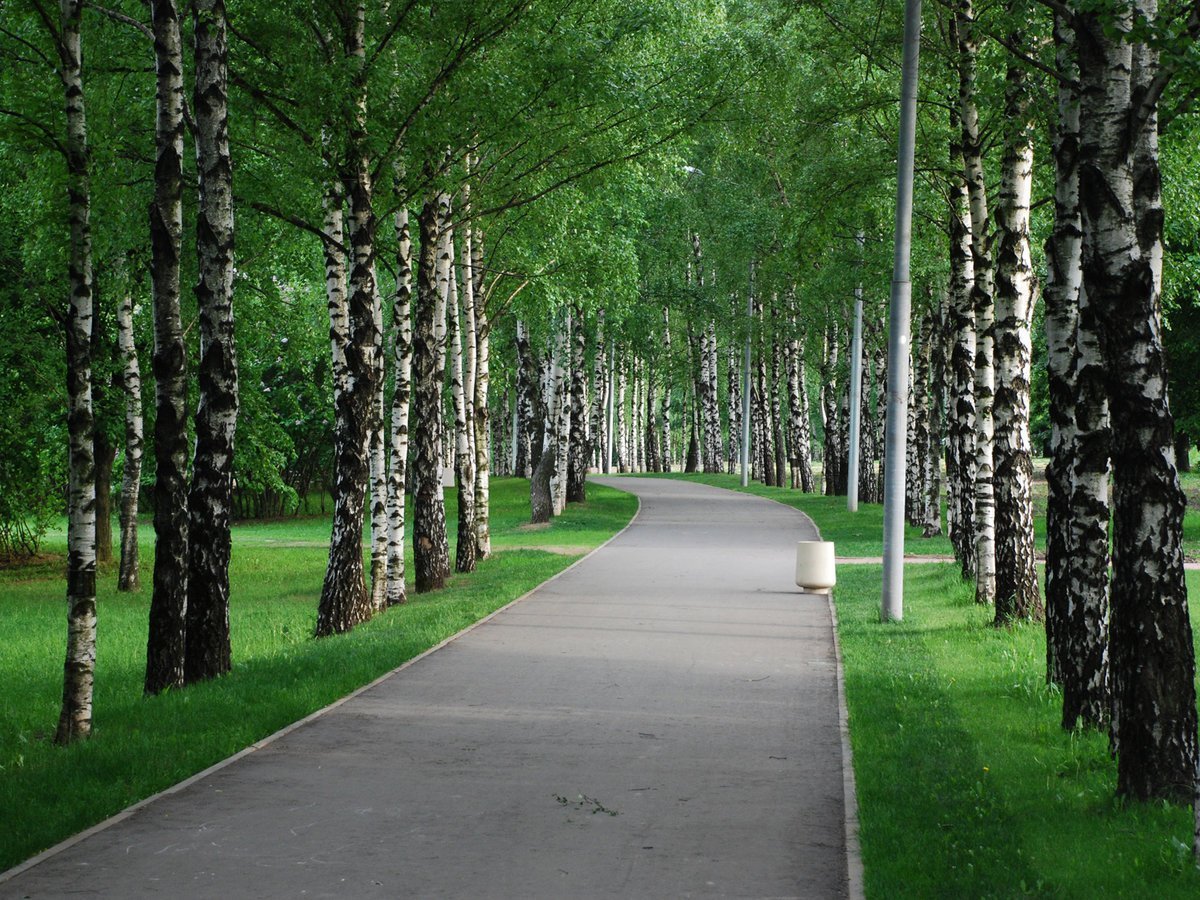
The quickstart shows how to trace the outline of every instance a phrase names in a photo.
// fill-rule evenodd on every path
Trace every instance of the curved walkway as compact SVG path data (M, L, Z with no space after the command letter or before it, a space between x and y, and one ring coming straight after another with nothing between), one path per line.
M609 479L642 499L639 516L617 539L506 610L440 649L278 737L41 859L0 886L0 897L207 897L840 897L849 893L836 659L830 613L825 597L799 594L793 585L794 540L816 536L811 523L799 512L746 495L668 479Z

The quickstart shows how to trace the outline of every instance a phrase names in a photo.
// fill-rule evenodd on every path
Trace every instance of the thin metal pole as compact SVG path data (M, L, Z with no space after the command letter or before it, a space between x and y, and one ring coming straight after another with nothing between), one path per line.
M742 404L741 478L741 487L747 487L749 482L750 417L750 389L751 343L753 330L754 282L754 260L750 262L746 328L747 326L744 354Z
M847 485L847 509L851 512L858 511L858 494L860 463L863 356L862 346L863 312L863 288L860 274L859 281L855 288L855 298L853 332L851 354L850 410L849 435L849 467ZM856 239L858 245L861 265L862 250L865 245L865 234L860 230Z
M906 444L911 317L911 292L910 271L916 115L921 21L921 0L906 0L899 149L897 175L897 201L895 219L895 250L889 321L888 396L885 442L884 515L884 563L881 614L883 622L903 619L904 527Z

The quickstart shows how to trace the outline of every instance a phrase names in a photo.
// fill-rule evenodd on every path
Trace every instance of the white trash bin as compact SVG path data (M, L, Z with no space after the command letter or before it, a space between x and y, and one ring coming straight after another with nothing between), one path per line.
M799 541L796 547L796 584L806 592L830 592L836 584L835 559L834 543L823 541Z

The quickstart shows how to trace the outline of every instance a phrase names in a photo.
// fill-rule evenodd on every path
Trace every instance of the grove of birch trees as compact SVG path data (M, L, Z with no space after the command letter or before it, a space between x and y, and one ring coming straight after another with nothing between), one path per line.
M850 485L851 396L857 397L858 500L881 503L888 368L910 372L905 517L928 537L947 534L964 578L1000 628L1045 621L1048 680L1061 688L1064 726L1107 730L1125 797L1192 803L1197 773L1196 673L1184 578L1180 470L1200 434L1194 323L1200 286L1198 7L1197 3L944 0L925 9L913 260L914 338L910 360L888 360L886 323L901 25L899 4L708 0L261 3L14 0L0 7L0 377L6 398L0 467L0 548L6 557L32 553L50 517L69 516L68 621L60 743L88 736L93 719L97 564L119 554L120 588L138 591L137 510L152 508L156 552L148 602L147 695L219 676L230 669L230 526L235 519L288 514L318 501L332 516L329 562L315 605L315 636L341 634L490 557L489 479L528 479L532 523L586 501L588 473L739 472L773 487L844 496ZM1036 550L1034 486L1043 466L1048 493L1043 581ZM855 299L864 306L861 346L853 342ZM457 523L447 523L445 490L454 491ZM118 475L119 535L109 527Z

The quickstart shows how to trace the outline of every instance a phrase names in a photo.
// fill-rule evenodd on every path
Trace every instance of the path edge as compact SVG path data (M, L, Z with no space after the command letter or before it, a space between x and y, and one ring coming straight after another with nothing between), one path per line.
M620 537L637 521L642 509L641 499L635 494L610 485L605 485L637 499L637 507L629 522L609 538L561 570L518 597L437 644L344 696L177 783L145 798L80 832L44 850L20 864L0 873L0 886L5 883L98 833L127 819L145 807L181 791L299 729L368 691L482 626L563 576Z
M851 900L861 900L865 899L864 886L864 872L859 835L860 828L856 785L850 736L848 706L846 699L843 657L840 644L837 613L833 589L825 592L832 623L832 634L836 665L839 729L842 754L844 815L847 874L847 893ZM779 499L727 488L719 488L773 502L801 515L811 523L819 538L822 533L813 518L806 512Z
M859 836L860 824L858 814L857 793L849 725L849 716L845 688L844 664L839 635L839 622L834 596L835 588L825 592L832 624L832 633L836 665L836 677L838 697L839 731L842 749L843 773L844 820L847 872L847 894L853 900L864 900L864 871ZM810 520L820 539L821 533L812 517L802 510L774 498L765 498L794 510Z

